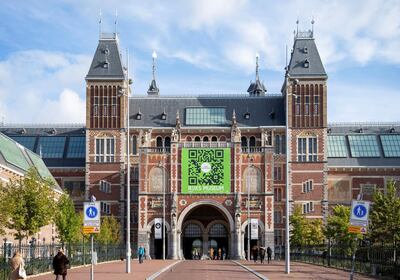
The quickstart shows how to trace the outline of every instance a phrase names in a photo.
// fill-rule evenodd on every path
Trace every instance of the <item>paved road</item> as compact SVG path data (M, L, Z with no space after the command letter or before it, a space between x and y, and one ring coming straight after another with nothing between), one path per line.
M179 263L170 269L159 276L156 280L178 280L182 279L189 280L194 280L198 279L205 280L222 280L227 279L231 280L238 279L244 279L248 280L259 279L253 274L249 272L240 266L230 261L205 261L192 261L188 260Z

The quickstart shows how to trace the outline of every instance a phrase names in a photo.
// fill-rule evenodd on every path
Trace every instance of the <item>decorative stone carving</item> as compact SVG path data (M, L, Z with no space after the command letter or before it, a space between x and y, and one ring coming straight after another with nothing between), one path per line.
M171 136L172 142L178 142L179 140L179 133L177 129L173 128L172 131Z
M179 202L179 203L181 206L185 206L187 203L187 201L183 199L182 198Z
M241 132L237 125L235 110L234 110L232 115L232 119L231 136L232 142L240 142L241 140Z
M225 201L225 205L227 206L231 206L232 204L232 200L228 199Z
M177 206L177 194L175 193L173 193L172 198L172 210L175 210L176 212Z
M146 130L141 130L141 146L144 147L150 147L151 145L151 130L149 129L144 129Z
M236 209L240 209L240 198L239 193L235 193L235 207Z

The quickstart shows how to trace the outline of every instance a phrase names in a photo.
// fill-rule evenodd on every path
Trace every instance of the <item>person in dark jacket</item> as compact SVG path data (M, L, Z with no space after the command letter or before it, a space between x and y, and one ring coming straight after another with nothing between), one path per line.
M267 247L267 260L269 264L272 259L272 249L269 247Z
M265 247L260 247L259 251L259 255L261 264L265 263L264 262L265 256Z
M253 246L252 251L253 259L255 263L257 262L258 254L258 248L257 246Z
M69 262L68 258L65 255L62 249L59 249L58 253L57 254L54 258L53 261L53 265L54 273L56 276L56 280L58 280L60 275L62 275L62 279L65 280L66 280L67 270Z

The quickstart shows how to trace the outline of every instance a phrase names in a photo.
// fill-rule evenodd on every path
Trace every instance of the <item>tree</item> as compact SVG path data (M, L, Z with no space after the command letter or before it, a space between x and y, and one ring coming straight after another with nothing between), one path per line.
M106 244L119 244L120 242L120 225L116 218L113 216L106 216L101 218L101 224L100 233L94 237L101 243Z
M55 217L55 223L57 227L58 232L58 236L61 242L63 247L65 242L71 242L78 241L81 230L81 220L79 214L75 212L75 208L72 200L67 194L62 195L57 204L57 211Z
M386 194L382 192L378 191L375 192L373 198L373 204L370 215L370 219L371 223L370 228L371 232L370 235L372 240L376 241L380 241L383 243L390 243L395 246L400 239L400 197L397 196L395 183L393 180L388 182Z
M309 245L320 245L324 243L325 237L323 224L321 219L314 219L312 220L307 220L306 226L306 230L307 234L305 240L306 244Z
M301 207L296 206L294 210L293 214L290 218L290 222L291 228L290 235L291 233L290 240L291 244L295 246L301 246L306 244L305 236L307 235L307 221L303 214L301 212Z
M55 194L51 187L55 184L54 180L43 178L39 175L36 169L30 168L23 178L12 180L7 183L5 190L5 201L8 206L9 216L7 223L7 228L15 232L15 237L19 242L19 246L21 246L22 239L31 235L38 233L42 227L50 224L53 219L55 210Z
M0 207L0 235L6 234L5 233L5 229L9 215L9 208L7 204L6 195L7 191L6 190L6 185L0 181L0 202L1 200Z

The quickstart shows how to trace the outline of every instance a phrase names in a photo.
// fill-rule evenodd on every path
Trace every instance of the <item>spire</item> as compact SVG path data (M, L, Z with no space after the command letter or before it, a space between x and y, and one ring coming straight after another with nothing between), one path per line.
M179 129L181 128L181 124L180 119L179 110L177 110L176 117L176 128Z
M312 18L311 23L312 24L312 28L311 33L312 31L312 37L314 33L314 25L315 21L313 16Z
M155 61L157 57L157 53L154 51L153 50L152 57L152 74L153 78L150 84L148 91L147 90L148 95L159 95L159 90L156 83L155 74L156 67L155 65Z
M259 58L260 56L257 52L256 54L256 70L255 72L256 78L254 83L251 82L251 83L247 91L251 96L260 96L265 95L266 90L264 84L260 81L259 76Z
M297 27L296 28L296 37L298 35L299 31L299 20L297 17L296 24Z
M234 108L232 115L232 125L237 125L236 114L235 110Z
M115 27L115 36L117 33L117 24L118 12L116 8L115 13L115 23L114 21Z

